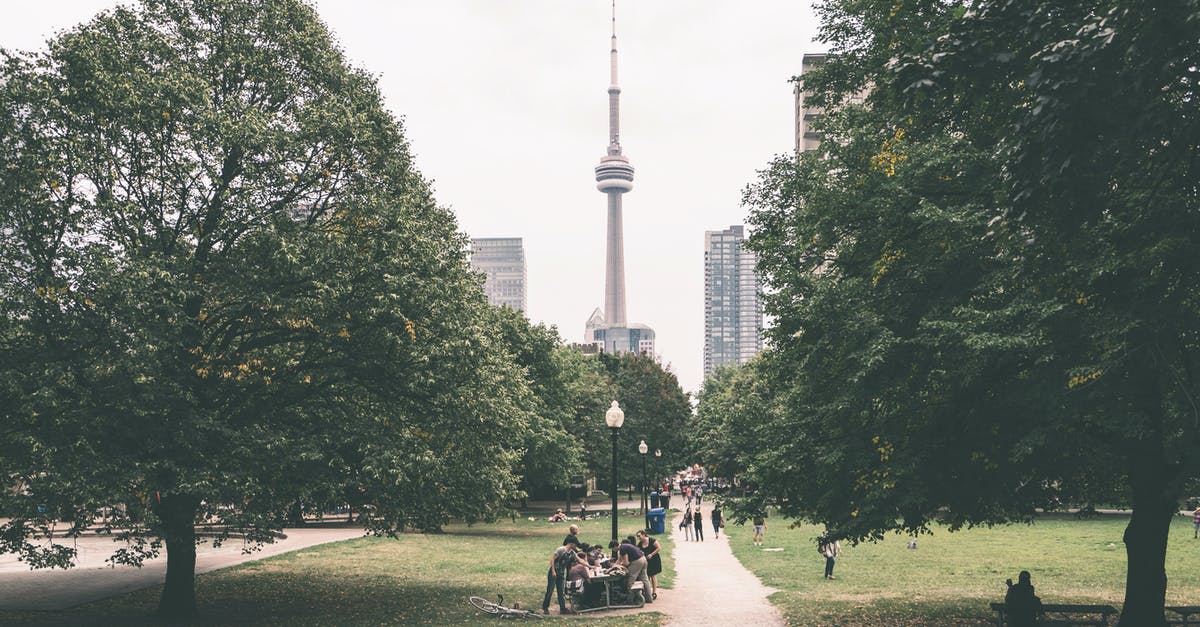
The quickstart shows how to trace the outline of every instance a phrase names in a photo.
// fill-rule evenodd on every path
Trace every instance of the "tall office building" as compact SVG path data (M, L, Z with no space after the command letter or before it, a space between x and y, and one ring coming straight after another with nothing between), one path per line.
M636 352L654 352L654 331L646 325L628 323L626 313L625 272L624 273L622 195L632 189L634 169L622 152L619 139L619 89L617 75L617 39L615 33L615 4L614 0L610 57L609 114L609 142L606 153L595 170L597 188L607 196L607 224L605 302L603 313L599 316L594 312L586 324L586 342L594 344L611 353Z
M704 372L706 377L721 365L745 363L762 349L763 310L760 299L761 285L756 269L756 257L752 252L743 248L744 226L736 225L722 231L706 231L705 236L705 325Z
M477 270L485 274L484 290L490 303L494 305L505 305L522 312L526 312L526 285L527 277L522 238L476 238L471 240L471 250L470 263Z

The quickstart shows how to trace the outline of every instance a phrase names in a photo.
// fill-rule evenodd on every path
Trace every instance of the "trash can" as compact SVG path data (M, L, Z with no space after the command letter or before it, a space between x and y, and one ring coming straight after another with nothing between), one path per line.
M660 508L660 497L658 491L653 491L649 493L650 508Z
M655 508L648 511L648 515L650 522L650 533L659 534L665 533L665 510L662 508Z
M659 506L663 508L664 510L669 509L670 495L668 492L663 492L660 496L659 502Z

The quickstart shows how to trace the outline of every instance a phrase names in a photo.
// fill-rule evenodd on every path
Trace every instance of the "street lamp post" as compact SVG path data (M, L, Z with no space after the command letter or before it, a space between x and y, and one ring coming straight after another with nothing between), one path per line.
M646 475L646 456L648 451L648 447L644 440L641 440L638 446L638 450L641 456L643 473L642 480L642 508L644 513L645 523L644 529L650 529L648 510L648 501Z
M657 477L656 482L661 482L663 478L661 470L661 459L662 453L661 449L656 449L654 453L656 460L655 469L655 473ZM661 498L661 491L660 496Z
M611 517L612 521L612 540L617 540L618 534L617 484L617 445L618 433L624 421L624 413L619 407L618 402L614 400L605 415L605 421L612 434L612 481L611 485L612 507Z

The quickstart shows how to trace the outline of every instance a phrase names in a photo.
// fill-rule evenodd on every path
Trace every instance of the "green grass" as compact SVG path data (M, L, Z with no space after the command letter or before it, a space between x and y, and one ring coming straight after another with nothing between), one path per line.
M1099 603L1119 607L1124 595L1126 561L1122 535L1129 518L1125 516L1107 516L1093 520L1045 519L1034 524L971 529L951 533L936 527L934 535L918 537L918 550L907 550L908 536L893 535L878 543L864 543L854 547L843 544L844 554L838 561L833 582L823 578L824 559L815 551L819 527L805 525L790 530L780 519L769 519L764 548L780 547L784 551L766 552L751 544L752 527L731 525L726 529L736 556L767 585L781 590L770 598L779 607L790 625L994 625L988 602L1003 600L1006 578L1016 578L1020 570L1030 570L1038 594L1045 603ZM1200 605L1200 540L1193 540L1190 519L1179 518L1172 524L1167 556L1168 604Z
M466 603L470 594L492 599L502 592L507 606L518 601L523 608L540 609L550 555L566 533L567 525L520 519L493 525L450 525L443 534L404 534L399 539L365 538L318 546L202 575L197 578L199 617L191 624L288 625L477 625L495 622ZM153 617L161 587L154 587L59 612L0 612L0 624L156 624ZM662 624L662 614L650 612L637 615L605 619L602 614L571 620L571 626L619 624L645 626ZM582 522L580 537L583 542L608 544L611 522L606 519ZM621 517L621 536L633 533L641 524L640 516Z

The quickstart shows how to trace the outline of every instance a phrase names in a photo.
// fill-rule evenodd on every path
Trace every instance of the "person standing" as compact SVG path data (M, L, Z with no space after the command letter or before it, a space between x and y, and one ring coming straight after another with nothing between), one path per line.
M723 524L723 516L719 505L715 505L710 515L710 518L714 532L714 539L719 538L720 530Z
M580 520L587 520L587 505L585 500L581 500L579 505L580 515Z
M644 530L637 531L638 542L637 546L642 550L646 557L647 561L647 571L652 587L652 598L657 599L657 574L662 573L662 563L660 554L661 546L655 538L650 537L648 533Z
M825 578L830 580L835 579L833 572L837 557L841 555L840 543L837 541L824 536L821 540L818 548L820 553L825 556Z
M647 561L644 553L636 545L629 543L620 543L614 540L609 543L609 548L614 550L614 554L617 558L617 563L627 568L627 584L631 589L634 581L641 581L643 585L642 593L646 603L653 603L651 588L652 587L647 574Z
M693 515L694 530L697 541L704 541L703 534L703 519L701 510L698 506Z
M1195 540L1200 533L1200 505L1199 503L1193 513L1193 520L1194 538Z
M549 608L552 595L557 591L558 602L560 609L560 614L568 614L572 612L566 607L564 585L567 572L576 560L575 556L576 542L572 536L568 536L563 545L557 548L551 557L547 574L547 585L542 606L542 614L549 614Z
M766 515L765 511L759 510L755 515L752 521L753 527L753 541L756 546L762 546L764 538L766 525L765 521Z
M691 541L692 537L692 518L693 514L690 506L688 506L684 514L679 528L684 531L685 539L687 541Z

